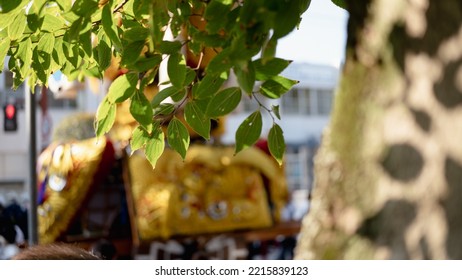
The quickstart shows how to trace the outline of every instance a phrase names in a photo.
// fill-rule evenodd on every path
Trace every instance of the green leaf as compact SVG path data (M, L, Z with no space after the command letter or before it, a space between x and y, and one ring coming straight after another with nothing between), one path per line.
M211 100L207 107L206 114L207 115L212 118L226 115L233 111L238 105L241 99L242 94L240 88L236 87L232 87L223 90L216 94Z
M261 111L257 110L246 118L237 129L235 137L236 143L235 149L235 153L237 153L244 149L254 145L259 138L261 134L262 128L262 120Z
M271 110L278 119L281 120L280 112L279 109L279 105L272 105L271 108Z
M347 8L346 1L344 0L331 0L333 3L339 7L344 9L347 10Z
M232 62L230 58L230 54L231 50L229 48L225 49L214 57L209 63L206 68L207 75L208 74L212 74L219 75L224 72L228 71L232 66Z
M79 1L75 1L72 7L71 11L75 13L77 15L81 17L89 17L94 11L98 9L98 1L94 0L77 0Z
M4 64L5 58L7 54L10 47L10 44L11 42L9 38L5 38L1 41L0 42L0 72L3 71L4 67Z
M255 69L252 62L250 60L243 68L237 67L233 68L240 86L247 94L251 94L253 92L253 88L255 83L255 79L256 72L255 74Z
M158 66L161 63L162 59L161 55L157 55L156 53L156 55L149 57L143 57L137 60L135 64L132 66L136 71L143 72L153 69Z
M99 137L103 136L106 133L111 129L114 123L116 114L116 105L113 103L109 102L107 98L105 98L99 105L97 110L95 124L96 136Z
M146 145L145 153L148 160L152 166L154 168L155 168L157 161L160 157L165 149L165 145L164 134L162 130L159 126L155 126L157 127L153 130L152 135L147 142Z
M130 141L130 145L131 153L132 153L141 148L145 146L149 139L149 135L147 131L142 128L141 126L137 126L133 131L132 133L132 137Z
M208 140L210 139L210 134L211 124L210 120L204 113L200 106L194 102L190 102L185 105L184 116L186 121L193 130L205 139Z
M27 20L27 24L26 29L28 29L33 33L35 33L39 29L42 22L42 19L39 19L38 15L36 13L32 13L31 11L33 6L34 6L33 4L30 10L29 9L29 14L26 15Z
M289 66L292 61L279 58L274 58L270 60L269 60L264 63L262 58L255 61L254 62L256 75L256 79L260 81L268 80L269 79L280 74L281 72Z
M145 43L144 41L136 41L123 46L122 59L121 63L126 66L134 64L138 59L144 47Z
M271 79L266 81L261 85L260 90L261 94L269 98L274 99L280 98L283 94L289 91L292 87L293 86L299 82L294 80L293 80L280 76L276 76L278 77L274 77Z
M48 75L46 70L45 69L44 64L41 63L39 56L37 51L34 51L33 53L32 62L32 66L31 64L34 73L42 83L46 85L48 80ZM49 55L44 55L48 57L48 65L50 61L49 56Z
M60 18L50 14L45 14L43 18L43 21L41 26L41 30L46 32L50 32L51 33L63 28L64 24L64 21Z
M150 103L146 97L143 92L136 91L135 95L132 96L130 106L130 112L135 119L141 125L151 134L152 129L153 111Z
M186 62L184 57L182 54L174 53L176 54L171 54L168 60L167 68L167 72L171 83L174 87L180 88L184 86L184 82L186 77Z
M14 18L17 15L14 13L7 13L5 14L1 14L0 19L0 27L1 25L4 30L2 31L6 31L5 35L7 35L7 28L12 22ZM8 0L0 0L1 1L10 1Z
M188 67L187 66L186 71L187 69L186 74L184 82L184 86L187 86L194 82L194 81L196 78L196 72L190 68Z
M214 75L208 74L198 83L198 87L197 88L194 92L194 98L197 99L206 99L211 97L212 96L219 90L226 80L222 77L218 75Z
M118 32L117 27L113 21L112 13L110 5L105 5L103 8L101 21L103 26L103 28L106 33L106 34L111 41L115 48L118 53L122 50L122 46L121 41L118 35Z
M91 36L92 36L91 30L87 30L86 32L82 33L80 33L79 39L79 43L82 49L88 57L91 57L92 55L92 49L93 49Z
M277 21L274 25L274 31L273 35L276 40L283 37L290 33L300 22L300 17L303 11L301 11L301 0L292 0L290 1L284 1L284 7L280 7L277 13L276 17L276 21Z
M107 43L103 40L101 40L98 45L97 48L98 57L97 58L99 67L101 71L105 70L110 66L112 57L111 50L111 49Z
M128 41L145 41L148 37L150 33L148 28L147 28L140 26L135 26L125 30L123 34L123 38Z
M190 136L188 130L182 122L175 117L170 121L167 130L167 137L169 145L176 151L180 154L183 159L185 159L186 153L190 143Z
M15 56L17 65L19 66L19 69L22 77L26 77L28 73L30 70L30 66L32 63L32 58L33 52L32 43L30 38L27 39L19 43L18 49L16 54Z
M1 12L4 13L6 13L11 12L23 7L27 2L28 1L20 0L1 0L0 3Z
M263 61L266 62L274 58L276 54L277 45L278 41L272 36L270 40L264 45L262 52L262 56L261 56Z
M181 50L182 46L181 42L177 41L163 41L159 44L158 49L162 54L168 54L170 55L178 53Z
M66 32L66 38L69 43L77 42L78 41L80 32L82 29L84 18L78 18L78 19L74 21Z
M175 109L175 107L173 104L167 103L161 103L154 111L154 115L163 115L165 116L169 115L173 113Z
M27 18L24 12L20 11L13 20L13 21L8 27L8 35L11 41L13 41L17 40L22 37L23 34L25 30L27 23Z
M178 89L172 86L173 87L169 87L165 88L155 95L151 102L151 106L154 108L158 106L159 106L160 103L167 98L172 96L178 93L179 92L184 92L184 89Z
M279 164L280 165L282 165L284 153L285 151L285 143L283 135L283 132L279 125L278 126L275 122L269 132L268 139L268 145L270 152Z
M48 54L51 54L54 48L55 40L55 38L53 34L49 33L43 33L43 34L39 41L37 46L37 50L44 52Z
M61 37L59 38L55 38L55 42L54 49L52 53L52 56L53 60L56 64L61 66L64 65L65 61L66 61L66 57L64 53L63 46L63 38Z
M212 0L208 4L204 14L204 18L208 21L207 22L206 28L209 33L216 33L227 23L223 19L224 15L229 14L232 3L223 3L223 1Z
M138 80L137 74L133 73L128 73L118 77L109 87L107 97L109 102L114 103L118 103L122 102L126 100L134 95L136 91L136 87Z

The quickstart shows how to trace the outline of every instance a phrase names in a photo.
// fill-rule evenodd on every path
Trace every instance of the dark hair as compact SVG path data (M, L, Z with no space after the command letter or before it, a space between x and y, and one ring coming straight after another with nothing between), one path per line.
M35 245L27 248L22 251L11 259L15 260L99 260L100 258L82 248L75 246L66 244L62 244L54 243L55 244Z
M117 250L114 244L110 241L105 239L102 239L92 245L91 252L100 258L104 260L112 260L116 258L117 256Z
M14 244L16 239L16 232L14 224L12 220L8 217L0 210L0 236L3 236L6 241L10 244Z

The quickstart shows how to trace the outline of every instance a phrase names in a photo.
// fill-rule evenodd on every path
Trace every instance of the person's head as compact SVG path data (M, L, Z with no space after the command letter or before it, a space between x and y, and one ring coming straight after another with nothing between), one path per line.
M7 217L0 209L0 236L1 236L5 239L7 243L12 244L14 244L16 239L16 233L15 226L13 222L10 217Z
M111 241L104 239L102 239L92 245L91 252L100 258L104 260L112 260L117 258L117 250L113 243Z
M65 244L47 244L43 245L35 245L27 248L22 251L11 259L15 260L99 260L100 258L82 248L76 246Z

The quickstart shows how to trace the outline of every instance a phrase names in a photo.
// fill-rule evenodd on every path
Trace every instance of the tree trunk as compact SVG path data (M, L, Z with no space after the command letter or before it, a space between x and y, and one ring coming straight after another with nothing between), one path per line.
M348 27L347 58L343 71L343 77L338 89L331 121L323 136L322 144L315 161L315 188L312 198L312 209L303 222L303 227L296 251L297 259L462 259L462 163L462 2L458 0L374 0L366 1L348 0L350 16Z

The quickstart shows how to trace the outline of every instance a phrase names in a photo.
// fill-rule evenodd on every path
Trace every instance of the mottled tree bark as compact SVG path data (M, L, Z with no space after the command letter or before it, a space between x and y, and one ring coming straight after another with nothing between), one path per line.
M347 56L342 79L337 92L331 121L323 136L322 144L315 160L315 187L312 199L312 209L303 222L303 227L296 251L297 259L462 259L462 2L458 0L374 0L366 1L348 0L350 16L348 28Z

